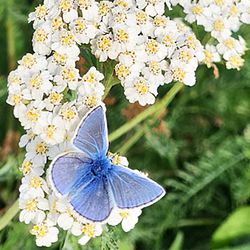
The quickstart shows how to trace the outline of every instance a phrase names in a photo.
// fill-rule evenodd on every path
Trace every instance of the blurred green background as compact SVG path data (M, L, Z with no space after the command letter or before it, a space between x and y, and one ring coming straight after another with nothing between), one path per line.
M191 88L185 87L166 109L156 116L147 120L128 133L111 144L111 150L125 153L129 159L131 168L136 168L148 172L150 177L162 184L166 189L168 194L156 204L144 210L135 229L128 233L123 233L119 227L109 230L99 239L92 240L86 247L79 247L74 237L68 236L64 242L65 235L61 232L59 242L53 245L50 249L61 249L68 250L87 249L156 250L160 249L179 250L201 250L212 249L235 250L250 250L250 109L250 52L246 52L245 65L240 72L225 69L224 65L219 65L220 77L215 81L212 70L201 66L197 73L197 85ZM25 153L17 147L18 140L23 131L18 122L12 115L12 108L5 103L7 96L7 90L6 81L8 73L16 67L16 62L26 53L32 51L31 45L32 29L31 25L27 24L27 16L39 2L24 0L0 0L0 186L0 216L5 214L18 197L18 189L21 177L18 169ZM124 96L120 87L115 86L106 100L108 107L108 120L110 133L118 128L143 110L138 105L129 105ZM28 250L39 249L35 245L34 237L29 234L29 227L19 222L17 215L9 224L0 231L0 250L23 249ZM240 32L250 47L250 26L244 26ZM160 87L160 96L167 92L170 86ZM0 220L0 229L3 225Z

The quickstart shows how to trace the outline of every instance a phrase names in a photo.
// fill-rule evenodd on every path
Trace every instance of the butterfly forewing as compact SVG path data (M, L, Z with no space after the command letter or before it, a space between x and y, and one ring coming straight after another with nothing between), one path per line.
M99 107L94 108L91 112L87 114L81 123L73 139L73 144L80 150L86 153L89 157L93 158L102 155L106 155L108 149L107 126L106 118L104 108L101 106L97 106Z
M138 173L134 171L124 167L118 166L113 166L111 173L110 171L109 180L110 185L116 206L123 209L127 208L144 207L149 205L155 202L161 198L165 194L165 190L159 185L155 182L146 177L145 177Z

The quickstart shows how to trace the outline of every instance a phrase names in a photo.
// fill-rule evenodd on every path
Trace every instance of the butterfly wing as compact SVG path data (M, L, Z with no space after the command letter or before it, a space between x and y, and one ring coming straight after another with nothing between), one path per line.
M60 194L64 196L68 195L70 193L76 189L81 184L83 185L85 180L85 183L90 181L89 177L91 169L90 165L92 160L86 157L83 153L79 152L69 152L59 156L53 160L50 166L49 171L49 178L53 188ZM79 182L84 181L81 183Z
M102 155L106 155L108 148L107 123L105 112L105 108L101 105L91 110L83 119L79 126L73 139L73 144L80 150L86 153L89 157L93 159L94 157Z
M109 182L112 192L116 206L122 209L128 208L143 207L149 206L157 201L165 195L165 191L160 185L148 178L143 176L142 174L136 172L125 167L117 166L113 166L112 170L109 176Z
M71 152L65 154L58 157L52 162L49 170L52 187L56 192L66 197L70 203L72 207L78 214L86 219L96 222L100 222L106 219L109 215L113 207L113 202L110 200L108 184L104 179L96 176L91 172L92 160L88 158L86 158L84 153L78 152Z
M89 184L78 191L72 197L70 202L75 211L80 215L89 220L96 222L101 222L108 218L110 214L113 207L113 202L110 198L108 184L106 180L102 178L95 178Z

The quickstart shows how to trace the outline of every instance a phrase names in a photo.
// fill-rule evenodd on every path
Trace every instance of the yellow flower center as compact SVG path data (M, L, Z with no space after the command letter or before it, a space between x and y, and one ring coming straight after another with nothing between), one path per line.
M35 41L39 43L43 43L47 40L48 36L48 34L44 29L41 28L37 29L34 33L34 37Z
M233 4L231 7L230 12L229 10L229 15L232 16L237 16L239 12L239 10L237 6Z
M180 68L177 68L177 69L173 71L173 78L176 82L177 81L183 82L185 75L185 71Z
M163 44L168 47L172 46L174 44L174 40L170 35L166 35L166 37L165 35L162 41Z
M115 6L118 6L122 8L127 9L128 7L128 3L126 1L120 0L116 0L115 2Z
M55 105L61 104L59 103L61 102L63 98L63 94L59 93L56 93L52 92L48 95L50 96L48 97L50 102Z
M75 29L77 33L83 33L83 32L86 28L86 27L85 23L81 20L79 20L79 19L75 21Z
M97 80L95 74L92 72L90 72L90 73L86 75L83 77L83 81L89 83L95 83Z
M204 63L208 65L212 65L211 64L213 60L213 55L210 51L206 50L204 52L205 58L204 59Z
M52 24L51 24L53 29L55 30L59 30L63 25L63 22L61 17L56 17L52 20Z
M35 14L37 18L41 19L45 18L45 17L47 13L47 9L44 5L40 5L36 7L35 10Z
M134 86L136 90L140 95L144 95L148 93L149 92L149 88L146 81L143 79L139 79L134 85Z
M159 45L158 45L157 41L150 39L152 40L149 40L146 44L146 50L148 54L155 54L157 53L159 49Z
M225 40L224 43L226 47L232 50L233 48L234 50L235 43L234 39L230 38L229 38Z
M27 210L29 212L33 212L37 210L37 203L38 205L37 199L33 198L35 199L28 200L25 205L25 210Z
M124 43L128 41L129 36L127 32L125 30L121 29L120 29L118 30L117 30L116 34L116 38L120 43Z
M161 70L161 68L159 62L155 61L151 61L149 64L149 68L150 72L154 74L155 75L156 75L160 74Z
M127 218L129 214L127 211L123 211L119 213L122 218L123 219Z
M84 226L83 224L82 231L85 235L86 235L91 238L94 237L95 232L94 231L94 226L91 224L85 224Z
M28 68L30 68L28 69L32 68L32 66L36 64L36 60L34 56L31 54L29 53L24 56L23 57L21 61L21 65L23 65Z
M147 20L147 16L145 12L143 11L138 11L136 14L136 19L137 25L141 25L145 24Z
M64 12L68 11L73 7L72 2L71 0L61 0L59 6L60 9Z
M202 14L203 9L202 8L200 5L194 5L191 10L193 14L198 15Z
M90 5L90 0L78 0L78 4L81 9L87 9Z
M114 15L114 18L115 22L120 23L124 23L124 22L126 19L126 14L124 13L118 13Z
M145 1L149 4L156 5L158 2L158 0L147 0Z
M55 125L48 125L46 129L45 130L46 135L48 139L52 139L54 135L54 133L55 133L57 129Z
M42 185L42 181L40 177L32 177L31 182L30 180L30 185L32 188L36 188L36 189L41 187Z
M69 107L71 108L66 109L61 112L61 115L63 119L69 121L73 120L76 116L76 112L74 108L73 107Z
M196 42L194 38L195 37L189 36L186 41L186 44L189 48L194 49L196 48Z
M47 151L47 147L45 143L43 142L41 142L37 144L35 150L37 154L41 154L42 155L46 153Z
M119 79L125 79L130 73L130 71L128 67L122 64L117 64L115 68L115 70L116 74Z
M117 154L115 154L112 158L112 163L115 165L120 165L121 164L121 160L119 155Z
M187 63L188 62L191 60L192 56L188 51L181 51L179 55L180 60L182 60L182 61Z
M223 6L224 2L224 0L214 0L215 4L219 6Z
M228 61L229 61L232 66L238 70L241 70L239 69L243 66L244 62L244 59L243 59L238 55L234 55L230 57Z
M87 107L91 108L97 105L97 99L96 95L92 95L90 96L86 96L84 102Z
M41 76L38 74L37 74L33 76L30 81L30 86L33 88L39 89L41 85Z
M22 96L19 94L14 94L11 96L11 101L15 104L13 105L17 105L20 104L22 100Z
M43 223L42 224L36 225L34 225L31 231L31 234L35 235L39 238L40 237L44 237L45 235L48 231L48 227Z
M67 56L59 53L58 52L54 52L53 57L56 63L61 65L65 65L67 58Z
M20 172L21 170L23 174L26 175L30 173L32 169L32 162L30 161L24 161L22 164L21 168L20 166Z
M166 24L166 19L164 17L160 16L156 16L154 19L154 22L155 26L160 27L167 25Z
M29 110L26 114L27 119L31 122L37 122L40 116L40 113L37 109L33 108Z
M99 3L98 8L98 13L100 16L104 16L108 14L109 10L109 7L107 3L103 2L100 2L102 3Z
M214 23L214 30L218 32L221 32L224 28L225 27L224 23L221 19L217 19Z
M9 83L15 85L19 85L23 82L22 81L20 77L16 75L11 75L9 78Z
M70 81L70 82L75 80L76 78L76 72L72 69L68 68L64 68L62 71L62 77L64 81Z
M73 44L74 42L74 38L73 34L69 31L64 31L61 36L60 43L64 46L69 46Z
M98 48L102 50L103 51L108 51L111 46L111 38L107 35L100 37L97 42L97 44Z

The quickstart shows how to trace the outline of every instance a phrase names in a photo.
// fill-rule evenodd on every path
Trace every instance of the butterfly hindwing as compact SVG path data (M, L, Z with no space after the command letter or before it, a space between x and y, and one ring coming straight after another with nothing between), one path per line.
M113 202L110 195L109 190L108 183L105 179L101 178L95 178L92 182L82 188L80 188L72 198L70 202L75 211L82 216L87 219L96 222L101 222L108 218L113 207Z
M106 117L104 107L101 105L95 108L88 113L83 119L79 126L73 139L73 144L80 150L86 153L91 158L101 155L106 155L108 148L107 125Z
M159 185L155 182L144 176L134 171L124 167L118 166L113 166L112 170L109 176L109 181L116 206L122 209L129 208L141 207L145 207L155 202L161 198L165 194L165 190Z

